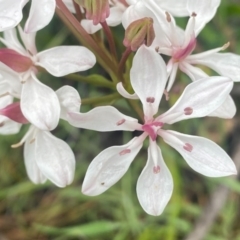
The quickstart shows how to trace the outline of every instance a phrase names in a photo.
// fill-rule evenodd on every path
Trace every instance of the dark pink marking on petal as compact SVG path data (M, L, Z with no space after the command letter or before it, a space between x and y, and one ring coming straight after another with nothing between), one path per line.
M131 153L131 149L125 149L120 152L119 153L120 156L122 156L126 154Z
M156 174L160 172L160 166L158 165L156 166L154 166L153 169L153 173Z
M116 123L117 125L118 126L123 124L123 122L124 124L126 120L124 119L122 119Z
M14 121L22 124L26 124L29 123L27 119L24 116L21 110L20 106L20 102L15 102L11 104L2 109L0 109L0 115L1 115L5 116Z
M155 98L153 97L147 97L146 101L149 103L154 103L155 102Z
M187 151L190 152L192 152L193 148L194 147L190 144L188 143L184 143L186 144L182 147Z
M17 72L24 72L28 70L33 64L32 60L30 58L20 54L12 49L11 49L4 48L0 49L0 61L12 69Z
M193 109L190 107L188 107L184 109L184 114L187 115L191 115L193 113Z

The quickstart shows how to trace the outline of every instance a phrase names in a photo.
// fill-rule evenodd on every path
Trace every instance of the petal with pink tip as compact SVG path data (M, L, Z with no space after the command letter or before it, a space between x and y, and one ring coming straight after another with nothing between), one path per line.
M125 131L133 131L137 129L141 129L141 125L138 122L138 120L125 115L120 112L115 108L111 106L99 106L101 107L97 107L86 113L70 112L68 114L68 119L67 119L69 123L70 124L75 127L93 130L102 132L109 131L116 131L120 130Z
M121 179L128 169L135 157L141 149L143 140L142 137L136 137L126 144L121 146L115 146L108 148L103 151L97 156L95 157L89 166L87 171L85 177L82 187L82 191L85 195L94 196L98 195L104 192Z
M47 178L42 174L36 162L36 150L35 152L36 146L36 142L33 136L33 134L31 134L26 141L24 145L24 161L27 173L29 178L33 183L37 184L46 182Z
M76 89L70 86L64 86L62 87L56 91L60 104L61 108L61 113L60 117L65 120L67 121L68 117L67 114L70 112L79 112L80 110L81 103L81 99L79 94Z
M21 21L23 16L22 14L22 10L24 6L28 1L29 0L1 0L0 3L1 7L0 16L0 32L13 28Z
M56 5L56 1L54 0L40 0L42 1L36 0L32 0L29 16L26 22L24 30L26 33L30 33L35 32L43 28L47 25L48 25L51 20L52 20L55 10Z
M160 134L163 138L166 143L167 143L179 152L189 165L192 168L196 171L206 176L211 177L219 177L237 174L236 168L233 162L223 149L213 142L205 138L201 137L187 135L183 134L173 131L161 131Z
M167 73L166 66L163 60L155 50L142 45L138 50L134 57L132 67L130 71L131 84L135 92L140 99L143 105L144 113L147 118L152 118L153 115L157 113L160 101L165 88L166 83L167 79Z
M39 53L36 55L38 59L37 65L41 66L54 76L61 77L59 76L64 76L71 73L87 70L93 67L96 62L96 60L95 56L91 51L84 47L80 46L62 46L58 47L55 47Z
M222 118L226 119L230 119L234 117L237 111L236 106L231 96L229 95L221 106L216 109L215 111L208 115L209 116L213 116Z
M211 113L215 110L222 105L228 96L233 86L233 82L231 79L224 77L210 77L201 79L191 83L185 89L181 96L175 104L165 113L161 115L156 119L159 121L170 124L186 119L202 117L206 116Z
M58 125L60 114L60 104L58 98L56 94L52 89L47 86L43 84L33 75L23 84L21 100L21 107L23 114L28 120L31 123L41 130L45 130L49 131L54 129Z
M217 9L219 6L221 1L219 0L209 0L205 1L201 0L188 0L187 7L190 16L192 13L196 13L197 17L196 15L195 31L196 37L199 33L209 21L213 18L216 13Z
M75 158L73 153L70 147L62 140L57 138L47 131L39 131L36 136L35 149L36 162L38 167L43 174L52 182L59 187L65 187L72 183L74 177L75 165Z
M161 152L160 148L156 145L156 141L151 141L148 150L148 158L147 163L140 176L137 183L137 195L140 203L142 207L148 214L156 216L161 214L169 201L171 197L173 189L173 180L170 172L164 162Z

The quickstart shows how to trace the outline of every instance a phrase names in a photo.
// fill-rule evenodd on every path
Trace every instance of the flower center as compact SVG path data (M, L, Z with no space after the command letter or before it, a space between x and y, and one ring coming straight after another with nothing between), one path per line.
M148 134L153 141L155 141L157 137L157 133L159 129L163 126L164 123L163 122L159 122L155 121L157 122L146 123L142 126L142 130L147 133L148 133Z

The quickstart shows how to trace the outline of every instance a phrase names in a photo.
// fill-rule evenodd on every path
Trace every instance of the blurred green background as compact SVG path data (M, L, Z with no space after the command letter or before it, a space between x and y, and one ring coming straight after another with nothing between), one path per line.
M58 188L50 182L42 185L35 185L28 180L23 161L23 147L12 149L10 145L19 142L29 126L23 126L19 134L10 136L0 136L0 240L46 240L50 239L63 240L89 240L179 240L184 239L193 240L200 236L195 230L200 230L204 240L240 240L240 184L238 179L229 177L216 179L204 177L190 169L180 155L160 140L159 144L162 150L164 158L173 176L174 182L174 190L172 198L161 216L155 217L147 215L140 206L136 196L136 185L137 179L146 162L147 156L147 141L144 149L138 155L125 176L119 182L106 192L99 196L93 197L84 196L81 192L81 185L87 168L92 159L105 148L114 145L120 145L132 139L132 133L115 132L111 133L100 133L88 130L75 129L65 122L61 121L58 128L53 131L54 135L63 139L71 146L76 156L76 172L73 184L63 189ZM199 35L196 52L204 51L221 46L226 42L231 41L228 51L240 54L240 28L240 0L223 0L215 17ZM226 150L235 161L240 161L240 135L239 112L233 120L223 120L216 118L209 118L189 120L174 124L171 128L187 134L199 135L213 140ZM79 44L77 40L56 15L51 24L37 33L37 46L40 51L54 46L66 44ZM38 76L41 81L55 89L67 84L76 87L83 99L99 96L114 93L111 90L90 85L86 83L76 81L69 77L61 78L54 78L47 73L43 73ZM174 103L189 80L184 74L178 73L178 81L175 86L169 103L163 99L159 111L162 112ZM124 113L134 116L129 106L122 99L110 102ZM121 27L113 28L119 51L124 50L122 45L123 31ZM232 95L239 109L240 106L240 84L235 84ZM105 73L97 66L87 72L80 75L99 74ZM81 111L87 111L96 105L87 104L82 106ZM184 27L188 19L180 19L179 24ZM208 222L213 216L217 217L212 221ZM98 37L102 37L103 33L98 33Z

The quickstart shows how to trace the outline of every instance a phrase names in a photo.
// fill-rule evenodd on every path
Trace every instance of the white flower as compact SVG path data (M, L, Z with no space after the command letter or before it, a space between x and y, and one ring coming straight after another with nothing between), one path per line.
M131 83L133 88L143 105L144 117L145 121L143 125L138 123L136 119L125 116L112 107L98 107L87 113L68 112L68 122L74 126L101 131L125 130L130 131L142 131L143 133L126 144L121 146L115 146L108 148L99 154L91 163L88 169L83 183L82 190L84 194L92 196L100 194L105 191L118 181L125 173L137 154L140 150L146 137L149 137L148 159L147 163L138 180L137 187L137 194L141 205L146 212L152 215L158 215L162 213L171 196L173 189L173 183L171 175L163 160L161 151L156 142L157 137L161 136L166 142L177 150L194 170L204 175L211 177L227 176L232 174L236 174L236 169L234 164L228 155L218 146L213 142L207 139L201 137L191 136L163 129L164 124L171 124L186 119L206 116L220 106L226 99L233 86L233 82L228 77L210 77L194 82L187 86L181 97L167 112L156 117L153 116L158 112L158 107L164 91L167 78L166 64L163 61L153 49L148 48L143 45L137 52L134 58L132 68L130 72ZM124 97L128 93L124 91Z
M35 42L35 33L29 34L25 34L20 27L19 32L22 40L25 46L25 48L21 45L17 37L15 29L7 30L4 34L5 39L0 39L10 50L0 50L1 53L0 60L18 72L19 73L12 73L13 77L19 79L19 82L23 83L17 91L20 99L21 99L21 108L24 115L30 122L40 129L49 131L53 129L57 126L59 120L60 108L58 98L53 90L39 81L36 77L36 73L37 71L36 66L40 66L44 68L53 75L58 77L75 72L87 70L95 64L96 60L94 54L85 47L77 46L62 46L53 48L37 53ZM0 71L7 71L4 69L0 66ZM7 57L9 53L11 57Z

